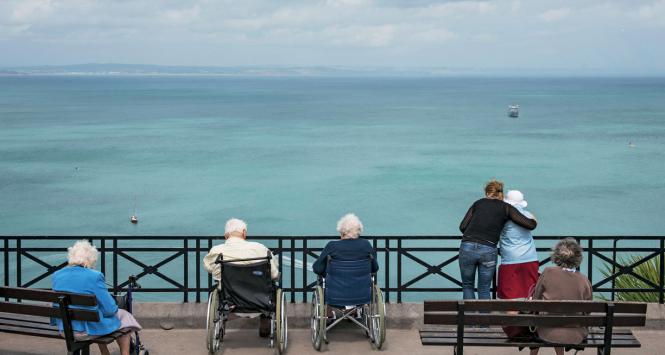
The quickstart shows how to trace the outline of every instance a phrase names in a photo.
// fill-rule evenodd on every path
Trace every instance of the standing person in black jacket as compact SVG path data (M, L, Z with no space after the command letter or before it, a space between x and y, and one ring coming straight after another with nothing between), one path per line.
M464 299L475 299L474 289L476 270L478 274L478 299L490 299L490 290L492 281L494 277L497 259L497 248L501 232L506 221L510 220L527 229L532 230L538 225L535 219L530 219L521 214L515 207L503 201L504 197L503 190L503 182L492 180L485 185L485 198L478 200L469 208L460 225L460 230L463 234L459 255L459 261Z

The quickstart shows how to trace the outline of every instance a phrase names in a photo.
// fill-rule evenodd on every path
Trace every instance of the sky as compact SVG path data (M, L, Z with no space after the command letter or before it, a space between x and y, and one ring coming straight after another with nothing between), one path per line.
M498 0L494 1L394 0L24 0L0 0L0 67L90 63L119 63L200 66L290 66L417 67L458 68L477 70L507 70L630 73L646 75L665 75L665 0Z

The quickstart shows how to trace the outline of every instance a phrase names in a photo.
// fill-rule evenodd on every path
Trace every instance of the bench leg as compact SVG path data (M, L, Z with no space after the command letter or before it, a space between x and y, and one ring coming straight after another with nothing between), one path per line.
M90 351L89 344L77 349L72 351L68 351L68 355L90 355Z

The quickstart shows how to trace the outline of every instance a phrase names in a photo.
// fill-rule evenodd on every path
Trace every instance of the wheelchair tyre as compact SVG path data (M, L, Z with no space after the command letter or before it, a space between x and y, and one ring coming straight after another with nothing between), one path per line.
M286 297L282 290L278 288L276 296L275 329L276 347L278 354L285 353L288 343L288 325L286 305Z
M326 329L326 309L325 307L323 290L321 286L316 286L313 292L311 306L311 336L312 344L315 350L319 351L324 340Z
M206 343L209 354L214 354L220 349L220 343L223 339L224 333L224 324L223 316L217 314L219 307L219 293L216 288L209 295L207 315L207 339Z
M371 331L370 339L374 347L380 350L385 340L385 305L382 292L379 286L375 284L372 291L372 301L370 305L370 333Z

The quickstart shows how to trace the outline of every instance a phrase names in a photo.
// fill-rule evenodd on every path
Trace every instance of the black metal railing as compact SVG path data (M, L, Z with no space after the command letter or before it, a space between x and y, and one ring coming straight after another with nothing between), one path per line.
M0 278L8 286L49 288L51 274L66 265L66 250L74 241L80 239L89 239L100 250L97 268L105 275L111 291L122 291L127 287L127 275L135 274L143 286L138 292L155 295L149 300L180 300L185 302L205 300L213 282L202 266L202 258L212 246L222 242L218 237L200 236L103 236L83 237L61 236L0 236L3 247L3 274ZM371 242L376 250L380 265L378 281L384 291L386 300L395 302L412 301L427 298L461 298L461 284L457 262L460 237L454 236L370 236L365 238ZM614 299L617 293L652 293L658 296L658 302L664 303L665 236L575 236L584 248L584 261L580 270L590 278L595 295ZM337 238L325 236L254 236L249 239L262 242L271 249L279 261L283 288L293 302L306 299L317 278L308 267L317 257L326 242ZM549 263L549 248L562 236L536 236L536 243L542 266ZM635 267L655 259L659 266L658 282L654 282L635 272ZM620 276L637 278L646 286L642 288L616 288L616 280ZM627 262L630 255L640 255L640 260Z

